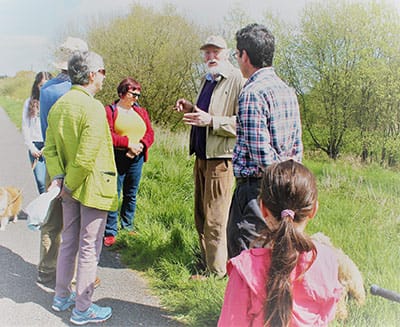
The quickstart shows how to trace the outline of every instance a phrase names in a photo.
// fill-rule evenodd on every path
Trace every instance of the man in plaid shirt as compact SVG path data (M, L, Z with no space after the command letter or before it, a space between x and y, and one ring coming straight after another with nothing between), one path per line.
M301 137L301 125L299 108L296 93L277 76L272 66L275 44L274 36L264 25L251 24L236 32L236 38L237 44L236 57L243 76L248 79L239 96L239 109L237 117L236 131L237 137L233 155L233 168L236 179L236 186L231 205L227 230L229 258L237 255L243 250L249 248L251 242L259 236L259 232L266 226L257 202L257 198L263 169L275 162L279 162L291 159L301 162L302 158L303 148Z

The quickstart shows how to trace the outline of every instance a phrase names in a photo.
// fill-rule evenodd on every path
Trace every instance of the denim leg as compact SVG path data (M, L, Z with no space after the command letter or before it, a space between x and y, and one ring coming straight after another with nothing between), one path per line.
M46 189L46 168L44 159L41 157L42 158L38 159L34 169L33 170L34 175L37 187L39 194L45 193ZM35 159L31 154L29 150L28 152L29 157L31 164L32 166L35 160Z
M46 177L46 167L45 162L42 157L41 159L39 159L35 167L34 172L35 177L39 193L40 194L46 192L46 183L45 185Z
M143 154L141 154L134 158L131 163L125 175L125 178L123 184L123 198L120 215L121 221L121 225L122 229L132 230L133 228L134 217L136 208L136 197L138 190L140 182L142 171L142 167L144 162L144 158Z
M107 221L105 229L105 236L116 236L118 232L118 210L114 211L109 211L107 217ZM125 177L125 174L118 174L117 183L118 199L120 199L120 196Z

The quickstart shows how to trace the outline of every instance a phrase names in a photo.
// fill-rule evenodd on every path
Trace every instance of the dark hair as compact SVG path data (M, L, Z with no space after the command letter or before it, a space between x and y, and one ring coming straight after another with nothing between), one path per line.
M141 86L139 82L130 77L125 77L120 83L117 88L117 92L119 97L121 97L127 94L127 92L131 90L131 91L136 90L141 91Z
M239 56L243 56L242 55L243 50L245 50L249 58L252 65L257 68L268 67L272 66L275 48L275 39L272 33L263 25L254 23L250 24L236 32L237 49L239 50Z
M294 223L299 223L303 221L311 214L315 207L317 199L317 193L316 180L313 174L303 165L292 160L283 162L274 164L268 167L263 176L259 197L263 204L271 213L278 223L278 228L272 231L267 227L261 236L265 245L270 243L272 250L271 266L268 275L268 279L266 287L267 297L265 304L265 321L267 326L290 326L293 304L292 284L290 275L297 263L299 253L313 251L313 258L310 267L316 256L316 247L308 236L295 228ZM285 214L281 217L283 211L288 209L294 212L294 217Z
M33 117L37 114L35 105L39 105L38 104L40 97L40 89L39 85L42 81L43 79L48 80L52 79L53 77L51 73L43 71L40 72L36 74L34 82L32 86L28 109L28 117Z
M68 62L68 74L71 80L71 84L84 85L89 84L89 75L91 71L89 68L87 60L88 60L88 52L75 51L70 58Z
M96 73L99 71L104 69L104 63L102 57L98 54L92 51L88 52L75 51L72 56L68 62L68 74L71 80L71 84L84 85L89 84L89 74L92 72Z
M39 100L40 96L40 90L39 85L43 79L48 80L52 79L54 77L48 72L42 71L36 74L34 82L32 86L31 93L31 99Z

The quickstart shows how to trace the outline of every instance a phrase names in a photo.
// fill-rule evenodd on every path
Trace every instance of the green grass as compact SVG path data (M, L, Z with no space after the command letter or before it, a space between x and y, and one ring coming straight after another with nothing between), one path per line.
M146 271L151 280L152 287L161 298L164 305L172 310L179 319L192 326L215 326L220 312L226 280L211 279L201 282L195 282L187 280L194 270L195 257L199 253L193 219L193 189L192 172L193 158L189 157L187 146L183 146L181 142L188 142L188 134L171 134L157 129L155 144L151 150L149 162L144 165L142 183L139 193L136 225L140 234L134 239L125 235L120 238L130 246L121 249L123 260L133 268ZM351 301L349 305L350 315L346 322L334 322L333 326L396 326L400 318L400 305L381 298L369 295L369 288L373 283L400 292L399 267L400 263L400 176L397 172L383 169L378 166L363 166L353 161L333 161L315 158L307 160L303 163L314 172L318 180L320 206L318 214L308 225L307 230L310 234L320 231L329 236L335 245L342 248L354 261L362 273L367 294L366 304L360 308Z
M22 100L17 100L13 98L5 96L0 96L0 107L2 107L6 112L9 117L14 123L17 127L19 130L21 127L22 116L22 112L24 101Z
M119 234L116 248L121 254L122 260L133 269L140 271L147 277L153 290L160 298L163 305L180 321L190 326L215 326L220 312L226 281L212 278L205 281L189 281L189 276L195 272L196 257L199 253L198 242L193 220L193 183L192 176L193 158L188 155L188 132L172 133L157 128L155 144L151 147L149 161L143 166L143 175L138 196L138 204L135 222L138 232L135 237L123 232ZM386 170L374 165L362 166L355 160L339 160L335 162L325 159L324 154L310 156L306 156L305 165L311 169L318 179L319 195L319 210L316 217L307 225L308 234L320 231L328 235L336 246L341 248L352 258L362 273L367 294L366 304L360 308L353 302L349 303L349 317L346 322L334 321L331 326L398 326L400 319L400 304L369 295L369 288L373 283L400 293L400 174L394 171ZM0 97L0 104L9 112L13 113L10 117L18 126L18 118L23 104L8 107Z

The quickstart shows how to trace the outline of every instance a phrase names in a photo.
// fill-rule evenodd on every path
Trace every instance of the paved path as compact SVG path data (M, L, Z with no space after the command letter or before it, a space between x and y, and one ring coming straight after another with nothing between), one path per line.
M26 225L26 220L20 220L16 223L7 224L5 232L0 232L0 327L7 326L30 326L51 327L71 325L69 321L70 312L56 313L51 310L51 306L54 290L41 286L35 282L37 275L36 266L39 260L39 240L40 232L29 230ZM98 275L102 282L100 287L95 290L94 299L98 304L113 307L113 318L100 326L180 326L177 322L169 319L165 312L161 309L157 298L151 295L145 281L140 277L138 273L121 265L117 253L103 249L98 271ZM27 205L31 200L38 196L26 149L23 143L22 136L10 120L2 108L0 108L0 145L3 155L0 165L0 186L12 185L22 189L24 198L23 206Z

